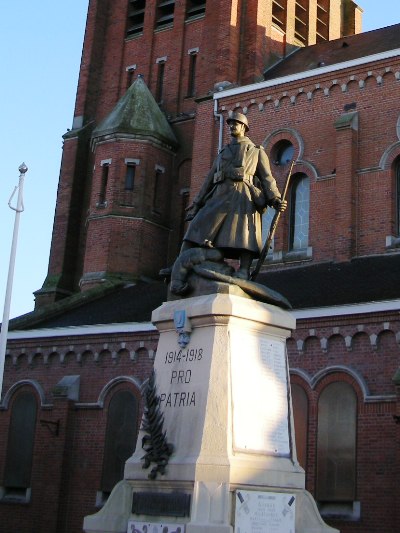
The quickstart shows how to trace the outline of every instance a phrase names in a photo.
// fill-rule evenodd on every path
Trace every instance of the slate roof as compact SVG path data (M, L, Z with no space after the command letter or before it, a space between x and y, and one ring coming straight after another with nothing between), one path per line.
M400 24L390 26L330 41L323 41L317 44L305 47L301 47L274 66L264 72L264 79L268 80L284 76L295 74L325 66L328 66L368 56L374 54L386 52L400 47Z
M140 281L137 284L118 288L114 291L94 300L87 302L83 305L70 310L65 310L62 314L45 319L34 327L46 328L72 326L103 324L133 322L150 322L152 311L167 300L167 286L163 281L159 281L151 283Z
M280 270L271 269L258 275L257 282L266 285L287 297L295 310L400 299L400 254L353 259L351 262L337 263L304 264ZM9 330L47 328L133 322L149 322L153 310L167 300L167 285L162 281L147 282L141 281L134 285L117 287L112 291L107 291L99 297L84 300L81 305L75 305L71 308L65 307L61 313L48 312L39 318L32 313L11 321Z
M354 259L348 262L336 263L331 262L294 267L281 271L263 272L256 281L262 283L285 295L291 303L294 309L325 307L400 299L400 282L399 278L400 266L400 254L381 256L374 256Z
M159 107L143 79L140 75L122 97L111 112L94 130L92 136L94 138L117 133L120 134L131 135L141 138L154 138L174 147L179 145L175 135L165 116Z

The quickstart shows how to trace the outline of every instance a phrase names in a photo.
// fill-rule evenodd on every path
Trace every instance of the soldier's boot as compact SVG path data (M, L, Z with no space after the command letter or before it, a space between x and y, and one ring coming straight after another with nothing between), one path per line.
M250 269L252 262L254 258L254 254L246 251L241 254L240 259L240 265L238 270L234 273L233 277L246 280L250 279Z

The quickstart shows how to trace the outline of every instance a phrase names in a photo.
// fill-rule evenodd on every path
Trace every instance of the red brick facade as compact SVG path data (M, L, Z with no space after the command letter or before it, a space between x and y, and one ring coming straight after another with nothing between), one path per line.
M130 284L141 277L156 278L157 272L175 258L183 232L183 213L188 200L196 194L218 150L221 123L224 143L228 135L224 124L229 112L238 111L248 116L251 140L265 147L278 185L282 189L288 167L275 164L279 143L290 142L294 149L294 178L305 175L310 179L308 248L295 253L290 248L290 216L282 217L266 271L293 270L300 265L347 264L358 257L390 257L398 253L398 173L400 153L399 101L400 57L397 50L375 53L368 49L368 36L347 42L340 36L360 32L360 12L354 2L344 2L347 18L341 20L339 2L310 0L308 38L303 44L296 33L294 0L286 1L287 21L284 31L273 17L278 13L275 1L216 0L208 3L204 15L187 21L185 0L175 2L173 25L155 31L157 1L147 0L142 33L126 39L128 0L90 0L73 129L65 136L48 277L36 295L38 312L48 304L116 279ZM96 496L101 487L108 405L117 390L130 390L139 402L141 385L149 374L157 345L157 333L146 324L110 326L36 330L12 333L9 343L0 416L0 486L6 491L4 476L13 403L25 389L34 393L38 405L29 502L0 498L0 522L3 533L80 533L84 516L96 511ZM356 421L354 498L343 502L347 511L326 519L343 533L395 533L399 519L396 497L400 466L399 443L400 434L399 363L400 327L397 292L392 299L310 309L295 309L297 328L287 343L292 382L300 386L307 400L297 430L306 458L306 484L317 499L321 395L334 383L347 383L356 397ZM92 139L93 130L110 114L140 73L167 118L179 145L167 147L139 136ZM362 50L346 61L316 65L298 72L263 78L263 72L297 45L320 42L317 12L326 4L330 15L327 38L334 39L331 50ZM79 395L71 395L59 385L64 377L79 377ZM127 160L135 162L134 191L124 187ZM162 203L156 197L156 170L161 168L165 186ZM193 53L196 57L194 96L189 94L192 81ZM106 190L102 190L103 166L109 164ZM304 287L305 294L309 290L324 292L324 287ZM163 73L162 95L159 84Z
M180 145L168 169L169 179L176 185L169 197L168 216L163 222L164 229L169 227L171 236L178 234L181 223L172 213L172 207L182 203L182 190L188 187L190 176L197 179L205 173L197 174L191 165L200 109L195 97L201 98L212 93L216 86L241 85L262 79L264 70L299 44L312 44L317 40L316 27L316 0L310 2L306 42L297 41L294 25L295 0L288 0L288 13L285 32L273 25L274 1L261 2L257 0L246 2L219 0L206 7L205 16L192 19L186 15L187 2L175 2L173 25L154 30L157 16L156 0L146 0L142 33L125 39L129 9L129 0L106 1L92 0L89 4L88 18L78 86L73 128L65 137L63 162L61 167L60 186L57 203L48 277L42 289L36 293L37 305L54 301L78 290L81 278L94 273L88 253L93 253L85 240L93 241L88 234L88 213L91 221L96 204L96 182L99 170L98 152L105 152L105 159L113 159L112 172L117 172L125 158L131 157L132 146L116 143L107 149L103 146L93 154L90 145L90 133L113 109L138 73L142 76L171 123ZM327 38L341 37L340 27L348 20L357 21L360 14L357 7L344 20L337 3L318 0L331 16ZM166 264L172 260L177 250L176 238L172 237L159 262ZM188 92L192 55L196 56L195 79L191 96ZM118 274L133 278L143 274L143 269L130 266ZM113 233L113 240L118 248L125 244L125 233ZM147 194L152 191L151 170L146 172ZM106 194L113 195L112 186L120 186L113 177ZM103 270L111 275L117 272L107 264ZM210 158L215 156L215 141L209 148ZM142 216L131 210L125 224L130 225L129 216ZM133 264L136 251L132 248L132 258L128 258ZM145 165L151 165L151 156L147 156ZM277 39L284 40L285 46L277 45ZM132 152L141 151L143 147L135 146ZM157 269L151 268L149 274L154 275ZM359 23L355 23L355 31L359 31Z
M129 390L140 400L140 386L151 370L157 343L157 334L145 332L141 333L107 335L107 343L103 335L76 336L25 340L23 349L18 341L16 352L11 348L6 364L4 390L8 392L3 400L6 409L1 413L2 419L0 462L3 476L7 447L7 437L14 396L25 390L33 391L37 399L39 414L37 418L32 476L32 494L30 503L2 502L0 512L3 533L14 531L62 532L82 530L83 516L96 511L96 493L101 487L101 476L108 405L113 395L120 389ZM79 376L79 401L72 400L57 386L64 376ZM58 434L54 431L58 423Z

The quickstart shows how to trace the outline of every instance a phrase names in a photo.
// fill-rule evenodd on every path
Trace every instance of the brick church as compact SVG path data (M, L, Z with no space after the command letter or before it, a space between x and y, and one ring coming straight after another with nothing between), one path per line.
M134 451L142 408L141 387L151 372L159 334L151 322L151 312L167 299L167 286L157 273L175 260L185 230L184 211L200 187L219 149L229 140L225 119L234 111L247 115L250 139L265 148L278 186L282 190L292 159L294 163L287 207L257 281L289 298L298 324L288 343L298 456L306 472L306 487L313 495L326 522L344 533L396 533L400 519L398 499L400 468L400 185L400 24L365 33L361 32L362 9L351 0L90 0L73 123L64 141L48 273L42 287L35 292L35 310L10 322L0 414L0 526L1 533L81 533L84 516L98 512L123 474L124 464ZM264 226L267 230L271 215L267 210Z

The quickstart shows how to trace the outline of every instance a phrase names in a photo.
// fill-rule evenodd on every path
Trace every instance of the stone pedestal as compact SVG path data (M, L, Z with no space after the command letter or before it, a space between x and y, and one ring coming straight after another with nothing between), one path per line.
M250 498L269 494L272 501L282 494L293 504L293 533L319 533L336 531L324 524L311 497L304 489L305 477L296 457L286 349L286 340L296 325L293 316L280 308L231 294L213 294L165 303L154 311L152 319L161 333L155 361L156 389L164 419L163 428L167 442L174 446L165 473L154 480L148 479L149 469L142 469L144 452L141 445L144 434L140 431L135 453L126 463L124 481L117 485L104 508L97 514L85 518L84 527L85 532L126 533L129 521L132 532L140 530L136 523L147 523L156 531L159 524L174 524L168 531L192 533L233 533L236 520L250 520L252 516L240 518L241 490ZM185 348L179 345L183 337L178 335L177 327L189 334L190 340ZM277 517L275 532L281 533ZM138 502L132 511L132 500Z

